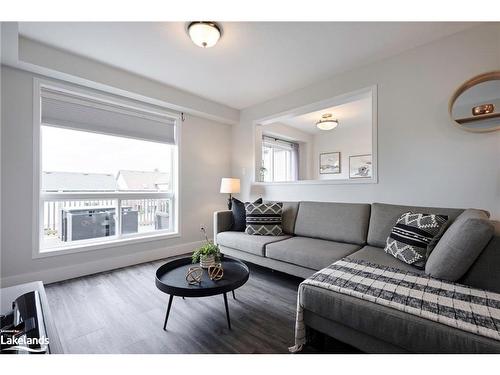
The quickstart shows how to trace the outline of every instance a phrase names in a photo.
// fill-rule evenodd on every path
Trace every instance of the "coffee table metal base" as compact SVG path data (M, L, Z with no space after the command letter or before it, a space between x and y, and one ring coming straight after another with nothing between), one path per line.
M164 323L163 330L166 331L166 328L174 296L174 295L170 294L169 299ZM223 293L225 308L228 326L228 329L231 330L231 326L230 319L228 304L227 297L227 293ZM232 295L234 300L236 300L235 293L233 289L232 291ZM182 299L186 299L183 296Z

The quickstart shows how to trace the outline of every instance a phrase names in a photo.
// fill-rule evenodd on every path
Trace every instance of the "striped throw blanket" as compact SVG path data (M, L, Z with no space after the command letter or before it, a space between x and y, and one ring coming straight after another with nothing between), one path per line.
M303 319L303 307L300 302L304 286L310 285L340 293L392 308L465 331L500 341L500 294L495 293L433 278L429 276L374 264L359 260L344 258L321 270L302 282L299 286L295 332L295 346L290 348L291 353L300 351L306 342L306 334Z

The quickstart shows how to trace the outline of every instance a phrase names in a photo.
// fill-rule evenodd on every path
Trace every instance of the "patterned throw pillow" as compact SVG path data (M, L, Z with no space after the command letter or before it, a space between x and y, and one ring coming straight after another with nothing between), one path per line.
M265 235L278 236L282 234L282 217L283 203L279 202L272 203L263 203L259 204L255 203L245 203L246 215L246 233L250 235Z
M423 269L430 253L437 242L445 227L449 216L407 212L400 216L386 241L385 252L408 264Z

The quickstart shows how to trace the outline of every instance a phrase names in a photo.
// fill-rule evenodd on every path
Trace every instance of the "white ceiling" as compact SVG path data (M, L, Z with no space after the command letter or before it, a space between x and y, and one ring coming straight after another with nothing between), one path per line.
M215 47L208 49L199 48L190 41L185 30L186 24L181 22L150 23L108 22L100 23L20 22L19 27L21 35L147 77L237 109L241 109L287 93L347 70L379 60L457 32L476 25L472 23L436 23L282 22L222 22L223 36Z
M280 119L279 123L283 124L304 132L311 134L318 134L326 132L315 127L316 122L320 119L323 114L328 113L332 114L332 118L339 120L339 127L351 126L365 122L367 123L371 122L371 108L372 106L371 97L359 99L344 104L331 107L297 116L284 119ZM349 121L355 118L358 120L353 122Z

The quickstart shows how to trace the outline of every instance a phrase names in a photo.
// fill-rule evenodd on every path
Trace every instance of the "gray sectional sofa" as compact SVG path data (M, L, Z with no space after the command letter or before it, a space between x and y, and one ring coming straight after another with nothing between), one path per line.
M462 213L464 209L404 206L378 203L364 204L313 202L283 202L283 236L253 236L240 232L231 232L232 211L221 211L214 213L214 238L223 253L259 265L304 278L344 257L359 259L386 266L424 273L384 252L386 239L399 216L408 211L448 215L451 223ZM306 326L370 353L500 353L500 341L469 333L413 315L329 290L306 286L303 292L301 303L304 307L304 319ZM493 237L465 275L458 282L467 285L500 293L500 231L497 224Z

